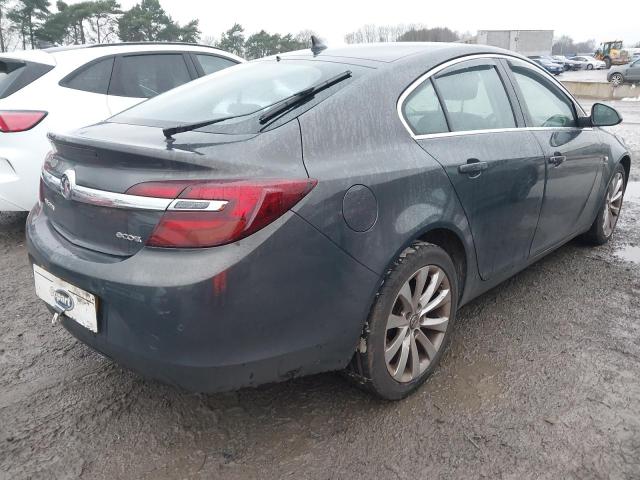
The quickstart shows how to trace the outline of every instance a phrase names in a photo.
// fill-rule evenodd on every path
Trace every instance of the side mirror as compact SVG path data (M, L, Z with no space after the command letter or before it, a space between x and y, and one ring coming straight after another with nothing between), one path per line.
M623 121L622 116L613 108L607 105L600 103L596 103L592 106L590 119L592 126L600 127L605 126L612 126L617 125Z

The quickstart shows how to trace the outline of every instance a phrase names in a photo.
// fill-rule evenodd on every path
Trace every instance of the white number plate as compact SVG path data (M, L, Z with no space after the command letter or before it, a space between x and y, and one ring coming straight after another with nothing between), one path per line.
M38 266L34 265L35 288L37 296L51 306L59 310L64 311L64 315L72 319L81 325L95 333L98 331L97 322L96 306L97 304L95 296L79 288L74 286L55 276Z

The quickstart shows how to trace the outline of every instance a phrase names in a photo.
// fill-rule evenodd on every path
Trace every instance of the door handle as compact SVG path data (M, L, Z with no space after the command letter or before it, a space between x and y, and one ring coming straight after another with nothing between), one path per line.
M566 160L566 156L560 155L554 155L549 158L549 163L556 167L560 165Z
M463 174L479 174L488 168L488 163L479 161L474 159L470 159L467 163L458 166L458 171Z

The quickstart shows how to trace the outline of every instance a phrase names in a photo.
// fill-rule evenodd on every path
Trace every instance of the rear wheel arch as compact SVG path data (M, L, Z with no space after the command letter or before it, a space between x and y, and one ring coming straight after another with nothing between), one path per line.
M458 282L459 298L462 298L465 291L466 280L470 277L468 268L474 264L474 258L469 258L469 254L475 253L474 247L466 245L463 239L464 235L453 226L440 224L428 226L412 236L407 238L406 242L392 255L384 271L383 276L387 274L402 254L416 242L430 243L443 249L450 256L455 268ZM372 299L372 305L375 299L375 293Z
M467 249L460 235L452 229L444 227L439 227L430 229L422 233L410 242L419 241L433 244L438 246L444 250L450 257L454 265L458 279L459 291L460 299L464 292L465 283L467 276L467 270L469 262L467 256Z
M619 163L624 167L625 171L625 176L627 183L628 181L630 176L631 160L629 155L624 155L621 159Z

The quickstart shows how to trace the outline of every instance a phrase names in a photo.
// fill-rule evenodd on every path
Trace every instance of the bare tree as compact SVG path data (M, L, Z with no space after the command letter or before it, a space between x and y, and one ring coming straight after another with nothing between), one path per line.
M305 29L298 32L298 33L293 36L294 40L302 44L304 44L308 47L311 47L311 37L312 35L318 37L318 34L314 31L309 29Z
M210 35L208 35L201 38L200 43L204 45L211 46L215 46L218 44L219 40L216 36Z
M408 31L424 28L421 24L408 24L386 25L379 26L372 24L367 24L355 31L345 34L345 42L349 44L383 42L395 42Z

